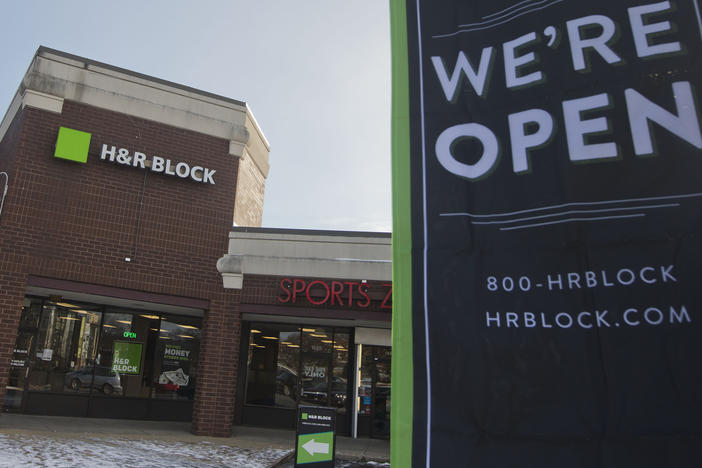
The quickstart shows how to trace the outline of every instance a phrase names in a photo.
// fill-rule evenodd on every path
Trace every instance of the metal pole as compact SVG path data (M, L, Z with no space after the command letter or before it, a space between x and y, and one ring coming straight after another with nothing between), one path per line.
M359 397L359 386L361 383L361 367L362 345L358 344L356 347L356 354L354 378L354 397L352 407L352 438L357 438L358 417Z

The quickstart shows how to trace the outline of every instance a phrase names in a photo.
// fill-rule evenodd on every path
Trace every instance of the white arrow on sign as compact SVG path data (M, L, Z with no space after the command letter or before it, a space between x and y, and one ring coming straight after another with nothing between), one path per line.
M301 446L313 457L316 453L320 453L329 454L329 443L322 443L316 442L313 438L306 443Z

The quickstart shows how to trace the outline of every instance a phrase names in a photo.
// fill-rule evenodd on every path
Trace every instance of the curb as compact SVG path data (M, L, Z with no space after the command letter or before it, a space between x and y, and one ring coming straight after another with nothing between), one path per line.
M295 451L293 450L288 453L279 458L279 459L271 464L268 468L277 468L293 460Z
M388 464L391 462L387 459L375 458L358 457L346 456L342 456L342 460L362 463L366 463L371 462L383 464ZM279 468L287 464L292 462L294 458L294 449L289 453L284 455L276 461L267 467L269 468ZM337 456L337 462L339 459Z

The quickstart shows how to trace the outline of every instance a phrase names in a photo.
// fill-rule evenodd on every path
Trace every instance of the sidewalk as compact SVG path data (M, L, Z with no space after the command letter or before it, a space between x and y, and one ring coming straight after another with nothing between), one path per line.
M0 434L13 435L44 435L59 439L109 438L114 437L136 440L178 441L191 443L208 442L219 445L249 449L263 449L268 448L294 451L295 431L253 427L235 426L231 438L221 438L197 436L190 433L191 423L131 420L43 416L3 413L0 417ZM389 461L390 450L389 441L376 439L357 439L337 436L337 457L352 460L360 460Z

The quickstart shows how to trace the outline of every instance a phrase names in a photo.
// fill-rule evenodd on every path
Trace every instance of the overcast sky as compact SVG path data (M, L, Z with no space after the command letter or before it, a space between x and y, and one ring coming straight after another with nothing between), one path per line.
M388 0L319 0L125 1L20 1L4 3L0 24L0 107L4 114L38 46L42 45L247 102L271 145L271 168L266 187L263 223L264 227L389 231L391 224L390 171L390 54Z

